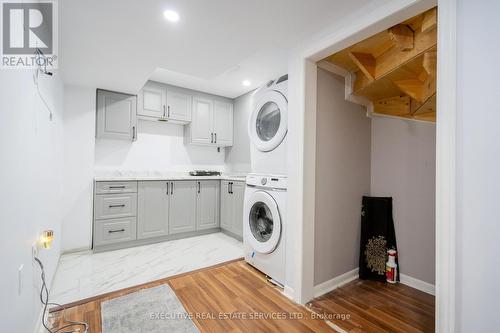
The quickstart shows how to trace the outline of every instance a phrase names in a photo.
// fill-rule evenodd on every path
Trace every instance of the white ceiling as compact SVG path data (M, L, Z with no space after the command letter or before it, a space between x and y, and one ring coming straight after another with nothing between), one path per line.
M174 0L63 0L59 2L60 32L59 63L63 78L66 83L137 93L146 80L150 79L233 98L254 89L270 79L286 73L288 51L322 29L373 2L369 0ZM162 13L167 9L174 9L180 13L180 21L174 24L165 20ZM251 80L252 86L244 87L241 82L245 79Z

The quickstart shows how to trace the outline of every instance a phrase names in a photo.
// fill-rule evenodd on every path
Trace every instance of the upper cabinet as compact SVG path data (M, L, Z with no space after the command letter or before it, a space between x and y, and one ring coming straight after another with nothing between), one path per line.
M166 89L163 85L156 83L152 82L148 82L139 93L139 104L138 115L141 116L155 118L166 118Z
M219 98L213 98L203 95L203 96L193 96L192 120L186 130L185 134L187 143L192 144L213 146L220 147L232 146L233 142L233 105L231 101Z
M98 89L97 95L96 138L103 138L135 141L137 136L136 128L137 130L137 97L134 95L130 95Z
M233 146L233 103L231 99L199 92L152 81L148 81L141 90L138 97L138 107L137 114L141 119L157 121L164 121L175 124L188 125L185 130L185 142L188 144L221 147Z
M139 105L138 114L142 119L160 121L167 121L179 124L185 124L191 121L192 96L188 90L182 88L174 87L156 82L148 81L139 94Z
M214 117L213 121L214 141L217 146L233 146L233 107L232 103L219 101L215 101L214 106Z
M190 132L190 139L188 143L195 144L209 144L213 143L213 129L211 125L213 122L213 110L214 104L212 100L196 96L193 99L193 106L192 121L187 131Z
M168 119L174 120L187 123L191 121L192 113L192 96L183 91L181 88L169 87L167 89L167 115Z

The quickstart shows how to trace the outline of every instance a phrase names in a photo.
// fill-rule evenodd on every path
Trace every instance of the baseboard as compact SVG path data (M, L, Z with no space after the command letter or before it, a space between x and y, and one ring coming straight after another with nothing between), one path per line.
M288 298L292 300L294 300L294 290L290 287L285 285L284 288L283 294Z
M243 240L244 239L240 236L236 234L221 227L221 232L227 235L240 241L241 243Z
M68 249L61 251L61 255L68 254L78 253L86 251L91 251L91 248L86 246L86 247L73 248L69 249Z
M153 238L135 240L126 242L98 246L94 245L93 249L93 253L97 253L116 250L133 247L153 244L161 242L193 237L200 236L213 233L217 233L221 231L220 227L213 228L193 231L174 234L172 234L165 236Z
M404 274L400 274L400 283L421 291L435 296L435 285L426 282L409 276Z
M323 295L337 288L358 278L358 273L359 269L355 267L355 269L333 278L322 283L318 285L314 286L314 296L315 298Z
M359 269L357 268L334 278L324 282L314 287L314 296L315 298L323 295L341 286L358 278ZM408 286L431 295L435 296L435 285L426 282L412 277L404 274L400 274L400 283ZM286 286L285 288L285 296L286 294Z

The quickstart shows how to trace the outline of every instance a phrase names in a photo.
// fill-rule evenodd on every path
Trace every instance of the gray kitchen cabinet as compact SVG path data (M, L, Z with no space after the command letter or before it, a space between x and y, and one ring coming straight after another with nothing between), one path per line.
M204 97L194 96L193 99L192 118L192 122L189 126L190 137L189 138L191 144L196 144L209 145L213 143L213 130L212 126L213 120L213 101Z
M232 205L233 217L233 233L239 237L243 237L243 224L245 220L243 216L244 200L245 182L231 182L231 191L233 206Z
M220 224L222 229L241 239L243 236L243 215L244 193L245 183L241 181L231 181L223 180L221 183L221 213Z
M144 239L156 237L165 236L169 234L169 188L170 182L164 181L140 181L138 184L137 222L137 239Z
M196 207L197 211L196 218L196 230L215 228L219 227L219 205L220 185L220 181L216 180L197 181L197 200Z
M137 116L137 98L135 95L131 95L103 90L97 89L96 138L104 138L136 141Z
M137 181L109 181L107 182L97 182L95 186L95 190L96 194L108 194L129 193L137 193Z
M213 128L214 136L214 141L217 146L233 146L233 105L228 102L218 101L216 100L214 104L214 130Z
M127 180L105 181L96 181L94 189L94 210L93 249L98 252L186 237L220 231L220 227L234 237L242 239L242 218L244 182L224 181L216 180L149 180L137 181Z
M196 228L196 210L197 188L197 181L171 181L169 191L170 195L169 208L169 233L172 234L194 231Z
M174 87L167 87L167 116L169 120L172 120L186 123L191 121L192 105L192 96L189 94L183 91L183 89Z
M95 219L104 219L124 217L136 215L136 203L137 197L136 193L124 193L120 194L101 194L96 196L94 208L94 215Z
M156 119L162 118L166 118L166 99L167 99L165 86L159 83L148 81L140 92L138 98L139 105L138 112L139 116L155 118Z
M96 247L131 241L136 240L136 217L127 217L123 218L119 218L102 220L97 220L94 225L94 240L93 238L94 247Z
M232 226L232 199L230 191L230 184L229 186L230 181L222 180L221 183L221 192L220 196L221 200L220 207L220 225L222 229L230 231L232 229L231 224Z
M111 181L107 182L95 182L93 241L93 248L98 250L104 248L112 246L116 246L120 247L120 244L135 241L137 238L137 231L136 227L137 221L136 217L137 211L137 182L133 181Z
M189 90L182 88L167 85L152 81L148 81L139 93L138 105L139 104L138 114L143 120L166 121L179 124L185 124L191 121L192 96Z
M195 95L193 98L192 117L191 122L186 129L185 137L188 144L201 145L217 147L221 147L232 146L233 142L233 105L231 101L220 97L203 95Z

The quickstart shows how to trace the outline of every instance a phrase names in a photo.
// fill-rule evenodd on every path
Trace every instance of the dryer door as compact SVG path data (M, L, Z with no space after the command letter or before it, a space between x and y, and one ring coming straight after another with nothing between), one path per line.
M255 251L266 254L274 251L280 240L281 232L281 220L277 204L269 193L262 191L257 191L250 197L249 214L246 227L247 237L246 237Z
M249 121L249 135L251 140L258 150L263 151L270 151L278 147L285 137L287 132L287 100L280 92L273 90L268 90L261 94L256 101L254 110Z

